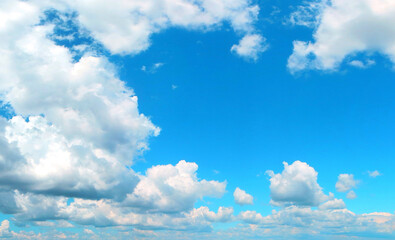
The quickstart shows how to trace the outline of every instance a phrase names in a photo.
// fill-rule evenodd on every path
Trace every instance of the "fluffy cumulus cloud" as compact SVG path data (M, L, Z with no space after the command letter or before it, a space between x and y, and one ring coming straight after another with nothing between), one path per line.
M285 162L282 174L269 171L272 204L284 207L266 217L252 210L235 214L232 206L222 206L214 210L206 206L194 207L199 200L205 201L207 197L222 197L226 192L226 181L200 179L197 174L198 164L182 160L174 165L159 165L148 168L145 173L136 173L131 168L136 158L149 148L149 139L160 134L160 128L139 111L137 95L118 76L117 69L101 51L103 46L111 54L136 54L149 48L151 35L171 27L211 30L226 22L243 38L232 50L241 56L255 59L264 49L264 40L253 28L260 8L248 0L204 0L198 1L176 0L97 1L35 0L26 1L4 0L0 2L0 97L3 115L0 119L0 212L12 215L9 220L1 221L0 237L18 239L174 239L174 230L183 239L229 239L234 233L242 239L250 236L251 231L242 232L248 226L263 236L268 236L267 226L276 231L281 225L294 229L315 226L314 231L325 231L325 225L347 232L367 229L386 234L394 227L394 215L389 213L376 213L357 215L345 209L344 201L326 196L317 182L317 172L307 164L297 161L290 165ZM234 193L236 204L252 204L254 198L238 187ZM240 222L233 232L213 231L213 223ZM12 224L51 229L44 233L13 231ZM59 33L69 28L59 25L70 20L76 31L68 35ZM80 232L61 232L61 228L81 228ZM342 187L347 189L347 181L343 181ZM315 211L311 206L319 206Z
M348 238L356 233L363 234L367 236L375 236L371 234L372 228L381 233L381 237L390 238L393 236L394 224L395 219L394 214L386 213L356 214L346 209L320 209L314 210L310 208L291 206L277 211L273 210L272 215L264 216L253 211L241 212L238 217L247 224L254 226L253 229L258 236L277 237L283 238L287 235L287 238L295 239L304 238L309 234L313 239L320 238L326 238L323 236L331 236L327 239L337 239L336 236L340 236L339 239Z
M1 52L0 61L3 67L0 71L0 90L2 103L11 106L10 119L0 118L0 137L1 157L0 185L26 191L59 195L94 198L116 196L124 191L123 187L127 185L132 189L137 179L132 172L123 167L131 164L135 156L148 148L147 139L158 134L160 130L145 116L138 111L137 97L117 76L115 69L105 58L87 54L75 62L69 49L57 45L47 37L53 32L53 25L39 25L42 7L26 1L2 1L0 10L4 24L0 26Z
M266 171L270 178L271 203L276 206L294 205L303 206L317 206L321 203L329 198L328 196L323 193L322 189L317 182L317 177L318 173L310 166L306 163L300 161L296 161L290 165L284 161L284 169L281 173L275 174L272 170Z
M247 35L243 37L237 45L236 44L231 47L231 51L245 58L255 60L255 62L258 58L260 53L264 52L268 47L265 42L265 40L261 35L255 34L250 34L252 35Z
M56 25L75 11L80 29L85 30L114 53L132 53L144 50L132 38L140 36L137 31L143 30L141 23L163 19L167 26L176 21L163 18L162 7L158 8L146 1L128 3L120 1L109 4L104 1L94 4L89 1L19 1L7 0L0 2L0 16L2 20L0 27L0 65L0 100L6 112L0 119L0 209L3 213L14 214L15 221L19 224L31 223L43 225L46 221L65 220L77 223L98 226L125 225L158 226L176 228L176 220L168 221L169 216L163 213L179 213L181 219L190 219L187 214L192 210L196 201L206 196L220 197L225 191L226 182L202 180L197 178L197 164L181 161L175 166L152 166L145 175L136 173L130 168L135 158L148 148L148 139L160 133L160 128L154 125L148 117L139 112L137 95L118 77L116 67L109 62L106 57L84 45L76 45L72 42L73 36L56 35L58 30L65 27ZM225 12L217 19L217 23L228 19L238 31L247 30L253 18L250 14L258 10L245 1L235 5L217 6ZM177 10L174 1L163 3L171 13L186 8L211 18L204 8L196 8L192 3L179 1ZM120 11L119 16L125 17L126 23L121 27L111 15L114 9ZM119 40L120 45L113 48L104 36ZM58 13L59 19L47 16L49 8ZM138 12L148 8L151 16L144 16ZM68 45L60 45L56 42L65 39L71 40ZM229 210L220 209L220 214L229 216ZM98 26L90 26L102 16L102 20ZM88 6L99 8L91 12L84 8ZM191 23L184 25L200 27L201 23ZM244 9L244 15L237 15L239 8ZM205 217L200 225L209 226ZM149 34L140 41L148 43ZM102 24L107 25L102 29L97 29ZM151 219L159 219L162 225ZM217 218L212 214L207 213L213 219ZM230 20L229 13L236 19ZM3 222L5 230L8 222ZM175 226L166 225L167 221ZM103 33L104 29L111 31ZM210 26L215 23L206 23Z
M344 209L347 207L342 199L333 199L324 203L319 206L319 209Z
M350 199L354 199L358 197L357 196L356 193L352 190L348 192L346 196L346 198Z
M192 208L196 200L200 199L204 196L209 196L220 197L225 193L226 182L211 181L203 180L199 181L196 175L196 172L198 168L197 164L180 161L176 166L170 165L155 166L147 170L146 175L140 177L140 181L132 193L128 194L124 204L128 206L136 206L147 211L174 212L184 211Z
M233 194L234 198L236 204L241 205L252 205L253 203L253 196L247 193L243 190L237 187L234 192Z
M354 175L352 174L340 174L338 177L338 181L337 181L335 186L337 191L340 192L345 192L350 190L353 188L355 188L358 182L358 181L354 179Z
M0 229L0 237L3 238L7 238L12 236L9 228L9 221L7 220L5 220L1 222Z
M345 59L353 59L350 64L359 67L367 67L373 64L372 60L354 59L357 53L362 53L369 54L373 52L378 52L386 56L395 64L395 31L391 23L395 21L395 2L391 0L351 0L347 1L339 0L314 0L312 1L306 1L291 17L296 24L314 27L313 41L309 42L303 41L294 41L294 49L292 54L288 60L288 67L292 73L294 72L306 69L331 70L336 70Z
M118 0L109 2L104 0L92 1L84 0L82 1L74 1L70 4L72 8L78 11L79 15L78 19L84 26L92 32L93 36L97 39L113 53L126 54L133 54L138 53L148 48L150 44L150 36L167 28L172 27L179 27L191 29L202 29L209 30L217 27L226 22L230 24L235 31L242 34L254 32L254 23L257 19L259 11L259 6L254 4L249 0L205 0L199 1L177 0L172 1L166 0L155 1L153 0L147 0L126 1Z
M149 169L146 175L140 175L141 181L124 200L112 199L105 199L93 200L81 198L75 198L69 203L69 198L62 196L49 196L48 194L26 193L16 190L2 193L9 198L0 199L0 210L9 209L9 213L13 213L15 221L19 224L30 222L37 224L50 220L65 220L74 222L81 225L92 225L97 227L118 226L134 226L144 228L168 228L173 229L210 228L210 222L224 222L232 219L233 208L220 207L217 214L204 207L194 209L194 203L205 196L219 197L224 193L226 184L215 181L198 180L196 176L197 164L181 161L175 166L170 165L164 166L155 166Z

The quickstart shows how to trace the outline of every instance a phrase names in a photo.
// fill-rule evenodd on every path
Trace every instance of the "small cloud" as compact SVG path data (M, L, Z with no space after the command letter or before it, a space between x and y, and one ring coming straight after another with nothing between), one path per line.
M381 176L382 174L377 170L374 171L370 172L372 171L368 171L369 176L373 178L378 177L376 176Z
M324 203L319 206L319 209L326 210L331 209L329 210L338 209L344 209L347 207L342 199L333 199Z
M84 229L84 232L87 234L94 234L94 232L92 230L88 229Z
M359 60L354 60L348 63L349 65L359 68L367 68L375 64L375 61L368 59L364 62L363 62Z
M336 190L339 192L346 192L352 189L353 188L355 188L358 182L359 181L355 180L353 174L341 174L338 176L338 180L336 183Z
M252 205L253 203L253 196L247 193L243 190L237 187L234 192L233 194L236 204L241 205Z
M157 62L159 63L155 63L150 66L152 67L148 67L144 65L141 68L141 70L144 72L150 73L154 73L165 64L161 62Z
M214 174L218 174L221 173L217 170L213 170Z
M173 90L177 89L179 87L176 85L172 84L172 86L171 86Z
M324 194L321 187L317 181L318 172L315 171L315 169L304 162L296 161L290 165L284 161L284 170L280 173L275 173L271 170L266 171L266 173L270 178L270 185L271 205L276 206L287 206L291 205L300 206L317 206L331 198L333 196L328 196Z
M356 193L352 190L351 191L347 193L346 198L351 199L355 199L357 197Z
M236 44L231 47L231 52L233 52L242 57L256 61L261 53L267 50L268 46L265 42L265 38L258 34L250 34L245 36L244 36L236 46Z

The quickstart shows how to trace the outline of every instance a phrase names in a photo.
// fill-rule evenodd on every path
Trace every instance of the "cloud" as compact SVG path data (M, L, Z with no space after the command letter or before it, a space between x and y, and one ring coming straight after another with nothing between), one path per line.
M360 68L367 68L375 64L375 61L368 59L364 62L359 60L353 60L350 62L348 64L355 67Z
M318 173L306 163L300 161L296 161L290 165L284 161L284 169L282 173L275 174L272 170L267 171L267 173L270 177L271 204L278 206L294 205L303 206L317 206L329 198L322 192L322 188L317 184L317 177Z
M378 170L373 170L375 171L368 171L369 176L373 178L375 178L382 175Z
M225 193L226 182L210 181L203 180L199 181L196 175L198 167L196 163L189 163L182 160L176 166L168 165L159 165L148 169L145 176L140 176L140 181L132 193L128 194L124 204L128 206L135 207L148 211L173 212L185 211L192 209L195 202L205 196L221 197Z
M152 34L157 33L171 27L179 27L189 29L201 29L208 30L217 28L224 23L229 23L236 32L245 33L255 31L253 26L257 18L259 11L258 5L254 5L250 0L225 0L215 1L211 0L195 1L180 0L172 1L161 0L159 1L150 0L146 1L139 0L130 2L118 0L110 2L103 0L95 1L95 5L90 1L77 1L69 3L71 8L78 12L78 19L81 24L91 32L94 38L98 40L108 49L114 54L136 54L147 49L150 45L150 39Z
M237 187L234 192L233 194L234 198L236 204L241 205L252 205L253 203L253 196L247 193L243 190Z
M336 190L339 192L345 192L350 190L353 188L355 188L358 182L359 181L355 180L353 174L341 174L338 176L338 180L336 183Z
M288 23L292 25L303 26L308 27L310 28L315 26L319 23L322 12L328 4L328 0L313 0L309 1L304 1L304 4L297 7L295 11L291 13L289 18L287 22Z
M110 199L89 200L75 197L72 202L68 202L69 198L61 196L51 196L47 194L23 193L17 190L8 193L9 199L13 202L0 202L2 210L7 207L12 207L15 220L18 224L22 225L27 222L39 222L53 220L62 220L71 221L81 225L92 225L97 227L120 226L126 225L152 229L161 228L179 229L184 228L206 228L210 226L210 222L224 222L232 220L233 208L220 207L217 213L211 212L206 206L199 209L193 208L196 201L206 196L220 197L224 193L226 184L225 182L198 180L196 174L197 164L181 161L176 165L154 166L147 170L146 175L139 175L141 179L134 191L122 201ZM183 226L184 221L187 225Z
M1 1L1 12L3 23L0 27L0 52L0 62L3 67L0 71L0 100L9 107L9 118L0 118L0 184L3 188L51 195L94 199L101 198L122 198L132 191L139 179L132 170L128 170L125 166L133 164L134 159L148 148L148 138L159 135L160 129L138 110L138 100L132 89L128 88L117 76L116 68L104 57L92 52L87 52L78 59L74 59L71 49L56 44L54 40L49 38L55 31L54 23L40 23L40 18L44 17L43 11L50 6L63 10L59 1L17 1Z
M232 207L219 207L217 213L210 211L209 208L204 206L197 209L193 209L189 214L190 217L194 218L203 217L207 220L211 222L228 222L232 220L233 218L233 213L234 211Z
M0 238L8 238L12 236L11 232L10 231L9 221L8 220L4 220L1 222L0 229Z
M258 213L250 211L241 212L238 217L247 224L254 224L256 228L255 236L259 236L287 238L293 239L306 238L306 236L310 236L315 239L328 237L328 239L335 239L339 234L343 237L349 238L352 236L361 236L362 234L374 238L378 236L390 238L393 236L393 228L392 224L395 219L394 215L389 213L356 214L346 209L318 209L314 210L310 208L304 207L290 206L277 211L273 210L271 215L266 216L262 216ZM259 231L260 228L262 230L270 228L270 231Z
M348 192L346 196L348 199L353 199L357 198L357 197L356 193L352 190Z
M141 68L141 70L144 72L150 73L154 73L165 64L163 63L160 62L156 63L151 65L153 66L149 67L148 67L144 65Z
M58 18L69 18L65 10L78 10L86 1L75 3L60 1L7 1L1 1L0 50L0 62L3 66L0 71L0 100L10 108L9 118L0 117L0 187L5 190L1 192L9 202L1 201L0 207L3 212L18 213L18 218L32 221L38 219L52 219L46 216L63 217L47 213L60 211L68 197L84 199L109 199L111 205L120 203L129 195L128 203L138 209L139 200L148 201L140 206L141 210L164 211L178 211L190 210L195 202L206 195L221 196L226 186L225 182L198 180L196 176L197 164L182 161L176 166L161 166L153 167L147 172L148 176L137 174L129 168L138 156L148 149L148 139L160 133L160 128L154 125L148 117L139 112L137 95L119 79L115 66L104 56L84 47L80 57L76 58L73 52L74 46L66 47L57 44L55 39L51 38L60 27L57 21L46 21L45 10L55 8ZM44 197L55 206L63 205L55 209L50 208L35 212L27 211ZM125 3L121 1L108 4L104 1L98 3L97 7L110 6L118 7ZM92 17L105 18L109 8L103 8L103 16L91 11ZM88 12L79 12L75 15L81 22ZM238 26L242 28L248 20L239 19ZM142 184L153 189L142 189ZM153 67L158 68L163 64L157 63ZM110 19L107 27L111 26L111 21L117 19ZM160 173L170 169L169 173ZM98 219L98 224L104 224ZM162 183L158 179L167 181Z
M339 0L306 1L302 8L306 10L301 12L300 8L291 16L298 16L299 24L314 27L313 42L299 41L293 41L294 49L292 54L288 60L288 67L291 72L295 72L306 69L329 70L334 70L338 69L345 58L355 58L355 53L365 53L378 52L386 56L395 64L395 31L391 24L395 19L395 2L388 0L381 1L373 0L353 0L347 1ZM355 59L354 65L362 66L360 60ZM313 6L318 6L312 11L308 11Z
M268 46L267 44L266 46L265 40L261 35L257 34L250 34L252 35L247 35L243 37L237 45L236 44L231 47L231 51L237 54L242 57L256 61L261 53L267 50Z
M342 199L333 199L324 203L319 206L319 209L325 210L332 209L344 209L347 207Z

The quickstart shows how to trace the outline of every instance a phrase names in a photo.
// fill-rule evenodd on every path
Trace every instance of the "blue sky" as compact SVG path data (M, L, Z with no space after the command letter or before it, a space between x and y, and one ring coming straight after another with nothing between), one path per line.
M394 161L394 102L395 30L388 22L395 21L395 4L390 1L358 0L264 1L233 0L203 1L115 1L112 5L102 1L7 1L0 3L0 16L6 24L0 26L0 50L4 53L0 60L4 68L0 73L1 100L4 104L0 125L0 186L1 236L16 239L50 239L57 238L98 239L204 239L337 239L352 237L359 239L390 239L394 237Z

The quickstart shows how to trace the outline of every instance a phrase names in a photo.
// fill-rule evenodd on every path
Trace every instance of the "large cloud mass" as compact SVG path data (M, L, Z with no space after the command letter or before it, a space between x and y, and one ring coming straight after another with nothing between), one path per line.
M329 198L322 191L322 189L317 182L317 177L318 173L306 163L300 161L296 161L290 165L284 161L284 169L282 173L275 174L273 171L267 171L267 173L270 177L271 204L278 206L290 205L307 206L318 206L322 202Z
M309 1L296 12L292 16L296 24L311 26L315 27L312 42L300 41L294 41L294 50L288 61L288 68L293 72L305 69L333 70L338 68L342 61L348 57L353 59L357 53L365 53L378 52L386 56L395 64L395 30L392 24L395 20L395 2L391 0L329 0L321 0L319 1ZM364 66L369 64L369 59L358 60Z

